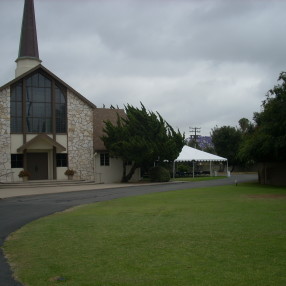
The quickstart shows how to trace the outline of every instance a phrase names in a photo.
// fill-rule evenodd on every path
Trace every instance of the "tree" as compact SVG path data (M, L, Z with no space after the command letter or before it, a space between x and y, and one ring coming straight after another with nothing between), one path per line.
M122 118L118 117L117 124L113 125L110 121L107 121L104 131L107 134L102 137L102 139L111 156L121 158L123 162L123 169L122 182L128 182L131 178L137 168L148 165L151 166L156 161L162 162L165 160L172 161L176 159L185 144L184 137L179 130L177 132L162 118L160 114L149 111L148 112L141 102L141 109L129 105L125 106L126 118ZM128 174L126 168L127 162L132 162L132 165Z
M238 122L240 127L240 131L244 134L251 133L253 131L254 127L252 123L251 123L249 119L245 118L241 118Z
M250 158L258 162L279 162L286 160L286 73L282 71L278 79L281 83L270 89L266 95L266 99L262 103L262 111L254 113L254 120L255 124L253 128L253 132L244 141L240 149L240 154L241 158Z
M239 148L241 141L242 136L241 132L237 128L229 126L217 127L217 126L213 129L212 130L211 134L213 145L214 143L214 148L217 154L228 159L230 165L232 165L232 171L236 165L240 163L240 161L238 155Z

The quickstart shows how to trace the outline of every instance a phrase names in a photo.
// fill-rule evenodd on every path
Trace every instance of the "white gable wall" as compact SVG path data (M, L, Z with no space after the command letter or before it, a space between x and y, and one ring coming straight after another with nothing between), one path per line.
M100 153L98 153L95 157L95 173L94 175L96 183L120 183L122 178L123 172L123 164L121 159L115 158L109 158L109 166L101 166L100 161ZM138 182L140 179L140 168L136 169L134 174L131 179L130 182ZM127 172L130 170L131 166L127 166Z

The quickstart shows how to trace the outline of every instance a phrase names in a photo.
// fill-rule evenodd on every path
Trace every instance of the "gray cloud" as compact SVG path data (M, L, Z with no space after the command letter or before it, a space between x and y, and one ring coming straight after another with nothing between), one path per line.
M286 7L286 1L275 0L231 1L222 0L136 1L110 1L89 0L81 1L70 0L54 1L35 0L40 56L44 65L85 96L99 106L112 104L122 106L128 103L139 106L141 100L148 109L157 111L171 124L188 134L189 126L202 127L202 133L207 135L214 126L231 125L235 126L241 117L252 118L253 111L258 111L265 94L275 83L280 72L285 69L284 56L286 48L284 12ZM13 78L18 49L23 5L23 0L0 0L0 11L1 64L0 69L1 85Z

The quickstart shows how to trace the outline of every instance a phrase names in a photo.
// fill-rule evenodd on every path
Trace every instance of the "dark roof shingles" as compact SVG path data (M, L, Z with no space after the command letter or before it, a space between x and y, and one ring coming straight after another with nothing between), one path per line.
M101 139L101 137L105 134L103 130L105 126L105 121L111 121L111 123L116 124L117 122L118 115L121 117L126 118L126 115L123 109L111 109L101 108L98 108L94 109L94 150L97 151L105 151L106 149L105 145Z

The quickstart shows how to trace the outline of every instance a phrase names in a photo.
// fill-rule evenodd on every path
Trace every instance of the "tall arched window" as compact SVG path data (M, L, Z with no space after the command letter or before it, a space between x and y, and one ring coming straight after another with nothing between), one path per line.
M52 133L52 85L51 80L47 79L41 73L37 73L32 76L26 79L26 129L28 133Z
M66 133L67 129L67 115L66 92L66 88L47 75L46 77L43 73L38 72L19 81L11 87L11 103L10 107L11 121L11 133L60 133Z
M56 120L56 133L66 133L67 125L67 118L66 103L66 99L62 90L62 89L57 86L55 88L55 100Z
M10 105L11 125L11 132L16 133L21 133L23 130L23 106L22 87L22 82L18 82L17 84L12 87L11 92Z

